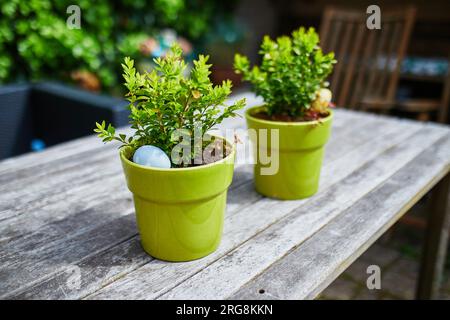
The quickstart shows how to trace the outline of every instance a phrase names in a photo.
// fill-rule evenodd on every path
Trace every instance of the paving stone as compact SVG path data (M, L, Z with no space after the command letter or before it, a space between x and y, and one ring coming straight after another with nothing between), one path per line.
M366 281L369 276L367 273L367 268L371 265L376 265L380 267L382 275L385 270L386 272L386 267L393 264L394 261L400 257L399 253L392 249L388 248L375 244L364 254L351 265L345 272L345 274L356 281L361 282L362 285L365 286Z
M383 290L371 290L365 287L363 287L353 299L358 300L381 300L382 298L381 291Z
M445 274L444 276L444 280L440 290L439 299L450 300L450 279L449 274Z
M381 284L382 288L380 294L390 294L396 297L404 299L410 299L414 298L416 285L416 280L418 272L418 263L414 260L400 256L400 254L390 249L386 250L378 245L372 252L364 257L357 260L345 271L344 276L353 279L359 283L363 289L361 290L360 297L356 296L357 299L368 299L372 295L378 295L365 288L368 276L367 271L367 267L372 264L379 264L381 271ZM383 254L384 251L388 257L384 258L378 258L376 261L370 257ZM389 267L381 267L386 265Z
M339 277L326 289L322 292L320 299L342 300L346 300L351 299L356 295L358 291L358 287L356 283L350 280L347 280L342 277Z
M350 265L344 273L347 276L354 280L359 282L364 286L366 286L366 281L369 275L368 273L367 275L367 270L368 266L373 264L375 263L368 262L361 259L358 259Z
M384 246L383 246L376 243L370 247L360 258L362 260L370 264L375 264L383 268L389 265L395 260L400 257L400 253L394 249Z
M394 270L388 270L384 273L382 273L381 282L382 290L387 292L399 298L404 299L414 299L416 287L416 278L407 276L399 271Z
M450 300L450 292L447 291L447 292L444 291L440 293L438 299L441 300Z
M402 257L401 258L395 261L389 269L389 271L390 271L401 274L410 278L415 279L418 277L419 271L419 262L410 258Z
M381 290L380 295L380 300L398 300L398 298L393 296L389 294L385 291Z
M358 259L332 284L325 290L319 299L352 299L369 300L414 299L420 264L420 260L402 254L402 245L414 246L414 242L410 233L415 233L407 228L396 228L381 238ZM381 290L369 290L366 286L366 281L369 275L366 273L368 265L378 265L381 269ZM445 276L440 294L439 299L443 299L450 300L450 276L447 265L447 272ZM420 245L416 248L420 249Z

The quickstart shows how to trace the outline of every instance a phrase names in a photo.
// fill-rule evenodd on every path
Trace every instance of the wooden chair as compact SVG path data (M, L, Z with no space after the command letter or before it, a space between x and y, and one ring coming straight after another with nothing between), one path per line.
M437 122L444 123L448 123L448 112L450 100L450 57L446 76L437 78L439 82L442 82L442 93L440 98L432 99L426 99L414 98L399 102L396 107L397 110L404 112L412 113L416 115L416 120L427 121L431 120L431 114L435 112L437 116L436 118ZM425 81L429 81L429 78L423 76L423 79L415 79L418 81L422 80Z
M384 111L392 108L395 104L395 95L397 87L401 63L406 51L415 18L415 7L409 7L398 10L381 10L381 29L368 29L366 25L367 16L365 9L357 10L350 10L327 7L324 12L320 28L321 46L325 52L334 51L338 62L330 79L331 89L334 95L333 99L338 106L354 109L367 109Z

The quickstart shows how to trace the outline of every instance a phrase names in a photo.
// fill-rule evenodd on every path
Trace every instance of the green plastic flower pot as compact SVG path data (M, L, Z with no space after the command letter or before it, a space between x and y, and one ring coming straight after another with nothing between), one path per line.
M147 253L156 258L168 261L187 261L201 258L215 251L220 242L222 233L227 194L227 190L232 181L235 155L235 149L225 158L214 163L195 167L163 169L141 166L131 161L131 150L124 148L120 153L122 164L128 187L133 194L138 227L143 248Z
M250 135L252 141L257 147L253 149L258 153L254 155L257 161L254 167L255 187L258 192L268 197L287 200L300 199L312 196L318 191L320 173L323 159L324 146L330 137L333 113L320 121L300 122L284 122L265 120L252 116L258 112L264 110L264 106L249 108L246 112L247 125L251 129L255 129L258 137L261 129L267 129L268 139L253 141L257 137ZM264 166L260 160L260 154L270 154L277 151L279 156L277 164L277 158L272 156L274 162ZM279 145L271 147L271 129L278 129L279 139ZM278 170L273 174L262 174L261 168L278 165Z

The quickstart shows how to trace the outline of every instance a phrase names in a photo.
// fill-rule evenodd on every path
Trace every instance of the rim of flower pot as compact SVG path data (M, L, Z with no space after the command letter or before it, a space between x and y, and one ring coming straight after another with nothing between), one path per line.
M265 120L254 116L250 113L258 109L264 109L266 105L262 105L260 106L256 106L248 108L245 112L245 116L247 119L251 119L252 121L256 121L261 123L265 123L273 125L288 126L306 126L320 122L325 122L330 121L333 117L334 112L331 110L329 110L329 115L326 117L319 120L290 122L282 121Z
M132 161L126 157L124 153L127 149L127 147L122 148L120 151L120 155L121 159L127 163L127 164L141 169L148 170L163 172L186 171L199 170L223 163L229 162L232 163L231 159L234 157L236 152L235 145L231 143L223 137L217 135L209 134L214 137L223 139L227 144L231 146L231 151L226 157L222 159L209 164L206 164L192 167L178 168L160 168L140 165Z

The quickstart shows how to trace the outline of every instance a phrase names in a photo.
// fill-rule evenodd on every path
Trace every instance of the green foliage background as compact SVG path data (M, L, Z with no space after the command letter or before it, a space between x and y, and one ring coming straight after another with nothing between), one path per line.
M195 43L201 42L203 36L208 31L217 12L227 11L233 1L224 4L218 1L198 0L117 0L113 1L101 0L96 1L82 0L73 1L69 0L0 0L0 83L19 81L24 80L53 79L68 80L72 70L89 70L98 76L104 89L109 89L120 83L120 63L125 55L133 56L137 54L136 43L163 28L171 28ZM81 10L81 30L67 28L66 21L69 16L66 12L67 6L77 4Z

